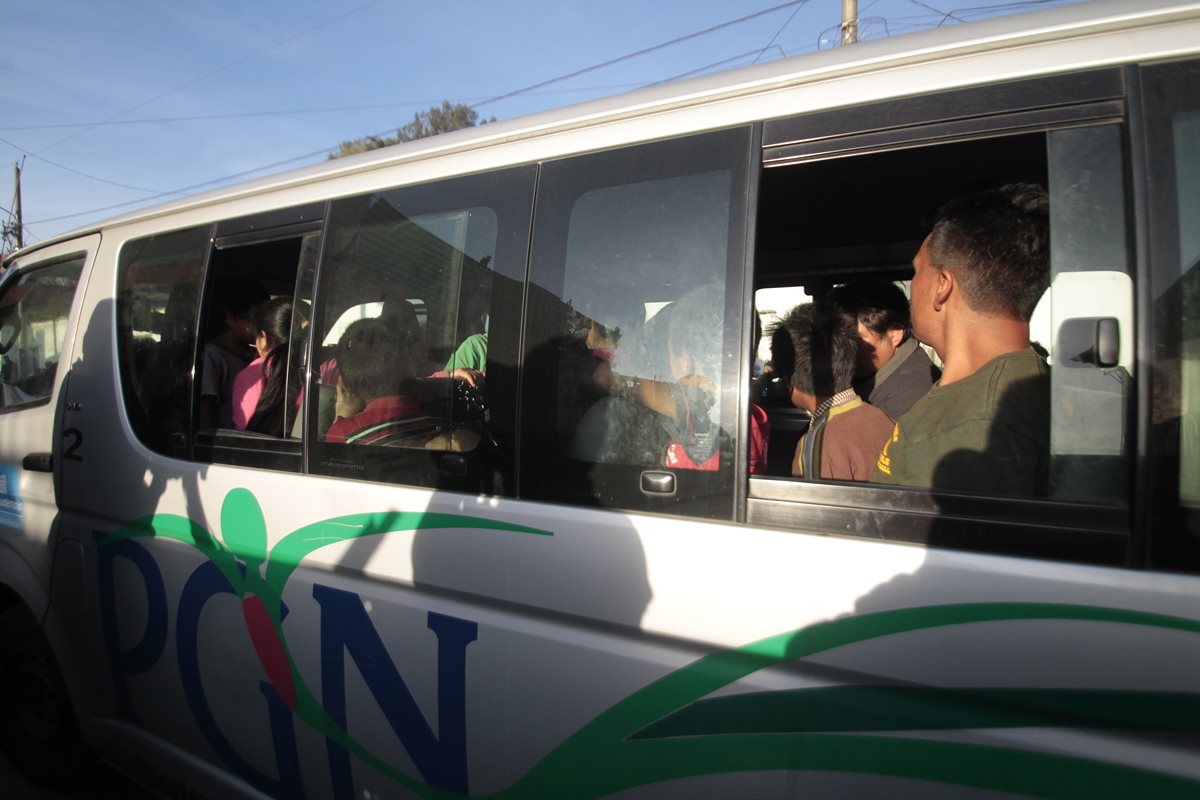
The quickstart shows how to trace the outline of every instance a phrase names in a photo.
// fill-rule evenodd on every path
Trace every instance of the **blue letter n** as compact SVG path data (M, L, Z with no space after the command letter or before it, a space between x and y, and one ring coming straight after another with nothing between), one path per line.
M313 595L321 606L322 704L331 718L348 731L345 692L344 653L348 651L374 698L425 781L432 786L465 794L468 790L465 718L465 649L477 636L477 623L429 612L428 626L438 638L438 737L424 718L356 594L314 584ZM329 740L330 765L336 794L340 797L353 796L348 757L344 749Z

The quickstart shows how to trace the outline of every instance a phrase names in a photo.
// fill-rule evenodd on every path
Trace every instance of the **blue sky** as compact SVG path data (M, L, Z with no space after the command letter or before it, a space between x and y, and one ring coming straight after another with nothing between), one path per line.
M810 52L835 45L842 0L688 0L559 0L555 2L364 0L213 0L185 3L160 0L3 0L5 39L0 64L0 218L11 208L11 164L25 157L22 194L27 243L147 204L237 181L210 182L240 174L239 181L318 162L342 140L395 131L417 112L446 99L478 105L480 116L503 119L630 90L654 82ZM1061 4L1071 0L858 0L863 40ZM493 98L752 15L757 16L543 88L489 103ZM151 195L201 185L205 186L153 201Z

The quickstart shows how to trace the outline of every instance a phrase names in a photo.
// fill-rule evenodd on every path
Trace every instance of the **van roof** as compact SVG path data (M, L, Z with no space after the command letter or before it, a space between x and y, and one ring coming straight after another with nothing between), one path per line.
M1200 0L1178 0L1149 4L1143 0L1093 0L1083 3L930 30L807 54L691 79L648 87L627 93L356 154L152 206L83 226L26 248L22 253L109 227L271 191L460 152L694 107L721 100L763 93L896 67L1134 28L1151 27L1200 18ZM1086 63L1094 67L1105 63L1103 53Z

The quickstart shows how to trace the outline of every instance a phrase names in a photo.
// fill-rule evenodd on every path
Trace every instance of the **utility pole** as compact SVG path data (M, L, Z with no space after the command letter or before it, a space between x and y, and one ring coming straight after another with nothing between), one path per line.
M25 246L25 226L20 217L20 164L13 162L12 167L13 194L12 207L13 222L17 228L17 250ZM849 0L853 2L858 2L858 0Z
M844 45L852 44L857 42L858 15L858 4L857 0L842 0L841 44Z
M23 247L23 225L21 203L21 192L20 187L21 165L14 162L14 196L12 213L10 220L2 225L3 241L0 245L0 253L5 253Z

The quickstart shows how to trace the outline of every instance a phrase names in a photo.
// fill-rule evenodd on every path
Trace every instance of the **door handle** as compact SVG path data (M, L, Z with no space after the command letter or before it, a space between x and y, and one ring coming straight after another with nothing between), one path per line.
M43 453L30 453L24 456L22 463L23 469L30 471L53 472L53 461L51 453L41 452Z

